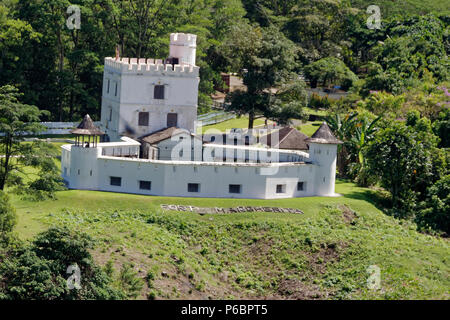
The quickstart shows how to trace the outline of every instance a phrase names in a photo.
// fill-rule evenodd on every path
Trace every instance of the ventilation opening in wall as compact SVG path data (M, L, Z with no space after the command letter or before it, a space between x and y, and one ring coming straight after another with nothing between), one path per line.
M286 191L286 185L284 184L279 184L277 185L276 186L276 193L285 193Z
M112 177L111 175L110 180L110 185L115 186L121 186L121 177Z
M200 190L200 184L196 183L188 183L188 192L199 192Z
M90 171L90 175L91 177L93 173L91 169Z
M229 187L229 193L238 194L242 193L241 192L241 185L235 184L230 184Z
M143 190L151 190L151 181L139 181L139 188Z

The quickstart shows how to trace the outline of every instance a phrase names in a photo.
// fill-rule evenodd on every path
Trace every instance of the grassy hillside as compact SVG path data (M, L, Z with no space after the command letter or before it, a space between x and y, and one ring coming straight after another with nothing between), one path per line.
M406 14L419 14L421 15L429 13L433 13L442 14L450 12L450 6L448 1L442 0L425 0L427 1L419 0L380 0L376 1L366 0L351 0L350 2L354 8L355 7L365 10L370 5L378 5L381 10L382 17L386 17L391 16L395 14L405 15Z
M156 197L100 192L71 190L58 193L58 200L35 203L12 197L19 216L17 231L22 238L29 238L52 225L63 225L93 235L97 245L93 253L97 262L104 265L111 260L117 276L122 264L130 261L146 283L140 294L139 298L222 298L339 299L449 299L450 250L448 241L417 233L413 225L401 222L385 215L372 204L373 192L342 181L337 183L337 191L344 196L333 198L305 198L273 200L200 199ZM201 214L161 211L160 204L181 204L205 207L264 206L294 207L303 210L304 214L271 213ZM368 268L376 264L381 270L381 289L376 291L367 289Z

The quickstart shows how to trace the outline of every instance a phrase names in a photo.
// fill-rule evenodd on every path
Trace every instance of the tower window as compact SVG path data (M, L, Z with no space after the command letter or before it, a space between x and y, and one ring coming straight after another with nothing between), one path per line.
M235 184L230 184L229 187L229 193L240 194L241 192L241 185Z
M154 88L154 99L164 99L164 85L155 85Z
M279 184L277 185L276 186L276 193L285 193L286 191L286 185L284 184Z
M107 93L111 92L110 91L110 79L108 79L107 84Z
M121 177L115 177L111 176L110 179L110 185L115 186L121 186Z
M297 185L297 191L303 191L305 186L305 183L303 182L298 182Z
M118 84L116 81L115 86L115 96L117 96L118 88Z
M149 112L139 112L138 119L138 125L141 126L148 126L149 124Z
M177 127L177 117L178 119L177 113L168 113L167 116L167 127Z
M200 184L196 183L188 183L188 192L199 192L200 188Z

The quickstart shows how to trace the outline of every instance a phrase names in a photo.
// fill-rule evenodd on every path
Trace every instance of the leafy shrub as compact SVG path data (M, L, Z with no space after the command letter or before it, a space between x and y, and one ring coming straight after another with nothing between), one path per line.
M425 208L421 210L416 219L416 221L421 229L429 229L438 230L450 234L450 175L447 175L430 187L428 191L428 196L426 201L423 205Z
M315 93L314 92L311 96L309 103L310 107L314 109L328 109L332 106L333 102L327 97L329 96L322 97L319 95Z
M132 264L127 263L122 266L119 277L119 284L121 288L126 294L130 298L136 298L140 293L142 289L144 284L143 279L137 276L137 272L134 270Z
M15 211L14 207L10 204L8 195L2 191L0 191L0 244L8 241L15 225L17 220Z
M121 299L126 296L120 291L111 287L111 278L95 264L88 250L92 245L92 241L86 234L80 234L70 231L66 228L52 228L40 234L30 246L23 245L16 249L10 249L0 267L0 298L7 299L43 299L47 300L108 299ZM69 266L76 264L80 270L80 288L69 289L67 282L70 275L67 271Z
M47 199L55 199L55 191L61 191L66 189L63 179L55 172L51 172L43 175L39 178L29 183L28 187L26 191L18 192L23 195L23 197L29 200L37 201L41 201Z

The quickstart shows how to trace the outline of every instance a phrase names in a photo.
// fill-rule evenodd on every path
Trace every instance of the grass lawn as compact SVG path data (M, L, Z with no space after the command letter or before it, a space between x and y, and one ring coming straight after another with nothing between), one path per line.
M322 121L316 121L312 122L308 121L308 122L299 126L297 126L297 129L302 132L308 136L312 136L312 135L319 127L322 123Z
M53 225L65 226L90 234L96 241L96 248L93 252L96 261L102 265L111 260L117 271L124 262L132 262L141 277L149 279L139 298L216 298L361 299L448 299L450 266L449 261L450 252L447 240L416 233L414 225L396 220L383 214L373 203L374 192L343 181L338 181L336 190L344 196L335 198L314 197L276 200L253 200L159 197L103 192L74 190L58 192L58 199L39 202L29 202L12 195L12 201L18 212L17 232L22 239L30 239L39 232ZM195 213L164 211L160 210L160 204L180 204L204 207L265 206L292 207L302 209L305 214L247 213L202 215ZM367 290L368 266L377 265L381 270L381 289Z
M306 114L311 114L319 116L325 116L327 115L327 111L325 110L317 110L309 107L305 107L304 110Z
M215 124L202 127L202 133L204 133L209 129L213 129L211 128L217 129L222 132L225 132L230 129L235 128L248 128L248 117L246 116L241 116L243 117L228 120L220 123ZM264 119L256 119L254 122L254 127L265 124L264 123Z

